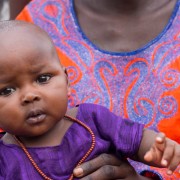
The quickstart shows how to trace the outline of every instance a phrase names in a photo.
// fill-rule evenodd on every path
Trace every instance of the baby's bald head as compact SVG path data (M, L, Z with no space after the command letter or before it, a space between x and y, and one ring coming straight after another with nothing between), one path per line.
M60 63L56 51L55 47L46 32L35 25L29 23L18 21L6 21L0 23L0 73L0 126L7 132L23 137L23 140L28 137L28 141L33 137L43 136L48 137L44 133L54 132L53 128L62 120L67 108L68 97L70 94L70 89L68 83L67 73ZM43 115L43 119L38 117L28 117L26 116L33 111L41 111ZM16 122L14 121L14 117L16 117Z
M0 34L8 34L14 32L18 32L16 33L20 32L20 28L22 31L21 31L22 33L24 29L24 32L39 33L43 34L41 35L47 38L51 41L51 40L46 32L39 27L31 23L30 23L23 21L13 20L9 20L11 21L0 21Z
M0 47L7 51L7 53L11 53L16 51L20 53L21 55L21 49L24 53L27 49L31 48L35 48L38 50L37 51L43 48L53 55L53 56L57 56L57 53L54 45L51 39L46 32L39 27L31 23L28 23L24 21L19 21L13 20L11 21L4 21L0 22L0 37L1 41L0 42Z

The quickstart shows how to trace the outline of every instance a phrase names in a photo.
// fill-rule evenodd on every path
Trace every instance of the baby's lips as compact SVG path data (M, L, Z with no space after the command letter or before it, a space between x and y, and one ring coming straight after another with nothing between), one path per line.
M46 117L46 114L38 114L40 115L29 117L29 119L28 117L26 121L30 124L34 124L39 123L44 121Z

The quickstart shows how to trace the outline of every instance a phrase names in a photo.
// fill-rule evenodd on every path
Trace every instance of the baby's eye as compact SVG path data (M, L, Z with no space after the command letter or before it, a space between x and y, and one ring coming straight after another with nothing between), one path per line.
M8 96L14 92L15 90L15 88L11 87L6 87L2 89L0 89L0 96Z
M44 75L40 75L37 79L36 81L41 84L45 83L49 81L51 79L52 75L48 74L42 74Z

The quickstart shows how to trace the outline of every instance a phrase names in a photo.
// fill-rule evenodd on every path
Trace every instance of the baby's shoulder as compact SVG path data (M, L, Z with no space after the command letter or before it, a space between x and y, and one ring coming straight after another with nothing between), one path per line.
M82 112L90 113L95 112L101 110L106 110L108 109L103 106L97 104L89 103L82 103L80 104L79 104L72 108L67 110L66 115L71 116L71 117L76 118L78 113L84 113Z
M70 117L76 118L78 111L79 106L77 106L73 108L67 110L66 115L68 116L72 116Z
M109 109L104 106L103 106L99 104L87 103L83 103L78 105L79 110L77 111L83 111L93 113L106 112L111 113Z

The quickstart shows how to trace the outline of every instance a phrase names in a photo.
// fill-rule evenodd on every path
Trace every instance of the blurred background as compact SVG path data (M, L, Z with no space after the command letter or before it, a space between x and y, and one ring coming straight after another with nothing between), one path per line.
M1 20L6 20L10 19L10 13L9 0L0 0L0 20L3 21Z
M15 18L28 2L30 2L30 0L0 0L0 21L4 20L15 19Z

